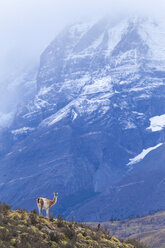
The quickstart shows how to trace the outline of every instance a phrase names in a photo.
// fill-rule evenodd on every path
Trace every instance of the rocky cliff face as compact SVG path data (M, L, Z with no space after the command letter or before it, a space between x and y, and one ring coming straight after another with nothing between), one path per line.
M165 54L164 43L165 37L162 26L146 19L132 18L112 23L109 18L105 18L95 23L79 24L67 27L47 48L41 56L41 60L37 78L37 91L34 98L18 108L13 124L7 131L13 145L1 156L0 177L0 200L4 200L16 207L21 206L30 209L36 206L35 199L39 195L50 197L54 191L59 192L59 200L57 206L57 210L68 216L90 220L107 220L112 217L126 217L165 206L165 200L155 202L156 197L164 195L160 182L165 176L163 165L164 158L163 154L164 146L164 112L165 100L164 96L165 88L164 84L165 74ZM159 175L154 177L155 172Z

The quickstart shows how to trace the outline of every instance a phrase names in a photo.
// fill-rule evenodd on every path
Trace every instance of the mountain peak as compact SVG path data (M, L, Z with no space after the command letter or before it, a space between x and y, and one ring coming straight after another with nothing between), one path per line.
M41 63L38 71L37 82L38 89L32 98L17 111L13 124L3 134L1 140L2 154L0 172L0 182L3 187L0 191L2 200L5 196L11 204L18 208L17 203L30 209L34 204L33 200L37 195L42 193L43 197L55 190L61 193L61 199L58 209L63 212L65 216L87 217L91 220L100 220L118 216L123 218L165 206L165 201L154 201L160 193L163 200L163 183L159 184L165 176L165 172L162 166L164 159L164 125L163 121L164 111L165 76L164 71L165 62L164 57L164 34L161 26L155 24L149 20L136 18L132 19L128 18L111 22L109 18L105 18L93 23L77 24L69 26L54 39L41 56ZM19 196L19 202L15 193L20 187L23 188ZM131 170L128 165L130 161L136 161ZM150 196L148 201L143 197L146 193ZM99 210L95 211L94 207L97 202ZM151 181L153 185L154 191L150 190ZM29 185L32 185L31 189L29 194ZM23 195L29 195L26 200ZM10 147L7 140L11 140ZM152 176L155 172L157 177ZM157 162L155 166L154 158Z

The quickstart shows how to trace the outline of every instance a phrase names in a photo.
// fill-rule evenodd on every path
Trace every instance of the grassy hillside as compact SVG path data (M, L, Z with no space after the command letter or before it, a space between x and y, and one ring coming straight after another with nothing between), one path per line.
M19 209L15 211L11 210L9 206L5 204L0 204L0 248L15 248L13 247L21 248L45 248L49 247L56 248L102 248L106 247L115 248L131 248L140 247L120 241L114 237L110 236L108 232L88 227L82 223L68 222L61 218L53 219L54 218L39 217L35 210L29 213L27 211Z
M126 238L139 240L148 246L152 248L164 248L165 246L165 211L161 211L147 216L138 218L115 221L105 222L101 224L102 228L108 228L106 229L111 231L109 232L119 238ZM93 226L97 226L97 222L91 225Z

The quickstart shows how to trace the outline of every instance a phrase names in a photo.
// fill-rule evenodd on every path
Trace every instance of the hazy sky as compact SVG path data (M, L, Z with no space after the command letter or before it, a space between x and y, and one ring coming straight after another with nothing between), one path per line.
M91 17L95 17L107 12L111 15L117 18L123 15L127 15L131 13L140 13L155 16L163 15L165 11L165 0L87 0L16 0L0 0L0 83L3 75L12 72L39 60L39 56L44 49L62 28L69 23L84 19Z

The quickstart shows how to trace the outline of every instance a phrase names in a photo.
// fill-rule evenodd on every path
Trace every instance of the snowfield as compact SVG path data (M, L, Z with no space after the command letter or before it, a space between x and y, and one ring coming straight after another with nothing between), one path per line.
M161 146L162 144L163 146L163 143L159 143L159 144L153 147L150 147L146 149L143 149L143 151L135 157L129 160L131 161L126 165L129 166L135 164L139 162L143 159L144 159L144 158L147 154L153 150L154 150Z
M151 130L152 132L161 131L165 126L165 114L159 116L155 116L151 118L150 119L150 125L147 129L147 130Z

